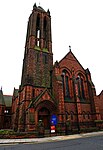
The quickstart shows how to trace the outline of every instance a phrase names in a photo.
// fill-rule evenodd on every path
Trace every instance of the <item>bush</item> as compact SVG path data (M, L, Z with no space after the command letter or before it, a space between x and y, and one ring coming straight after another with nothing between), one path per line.
M80 130L81 134L82 132L85 133L98 131L98 128L96 127L91 127L89 128L81 128Z
M0 130L0 135L10 135L14 134L14 131L12 130Z
M37 137L37 133L35 132L14 132L11 130L0 130L0 139L16 139L21 138L19 139L24 138L32 138Z
M103 123L103 120L96 120L93 122L98 123Z

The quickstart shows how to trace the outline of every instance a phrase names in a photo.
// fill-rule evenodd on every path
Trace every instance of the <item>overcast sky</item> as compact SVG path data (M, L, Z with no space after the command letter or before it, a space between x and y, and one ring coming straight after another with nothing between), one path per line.
M27 26L27 22L32 9L35 2L37 3L37 7L40 4L45 10L50 9L52 21L52 35L53 49L52 49L54 56L54 62L57 60L61 60L69 51L69 45L71 45L72 51L81 64L85 68L83 69L89 68L91 73L92 79L96 88L97 94L99 94L103 88L103 57L102 53L103 49L103 0L59 0L61 1L55 0L1 0L0 3L0 88L2 85L3 93L6 94L10 94L12 95L14 87L19 88L21 81L22 66L23 62L25 42L26 38Z

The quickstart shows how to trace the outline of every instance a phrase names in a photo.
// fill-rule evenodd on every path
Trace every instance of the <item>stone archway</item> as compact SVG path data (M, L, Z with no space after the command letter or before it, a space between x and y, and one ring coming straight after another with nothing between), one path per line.
M46 129L50 129L50 112L46 107L42 107L38 112L38 121L41 120L42 120L42 121L44 125L45 130Z

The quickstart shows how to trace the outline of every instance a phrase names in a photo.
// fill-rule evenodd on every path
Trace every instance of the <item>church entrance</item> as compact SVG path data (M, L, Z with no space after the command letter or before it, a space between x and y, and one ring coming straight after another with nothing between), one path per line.
M38 121L41 120L42 120L42 121L44 125L45 130L46 129L50 129L50 113L48 109L44 107L40 109L38 113Z

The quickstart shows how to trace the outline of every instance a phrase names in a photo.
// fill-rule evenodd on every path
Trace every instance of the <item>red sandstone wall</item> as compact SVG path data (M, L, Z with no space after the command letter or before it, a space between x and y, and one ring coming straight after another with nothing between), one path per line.
M97 96L98 105L101 117L102 121L103 119L103 90L100 94L100 95Z

